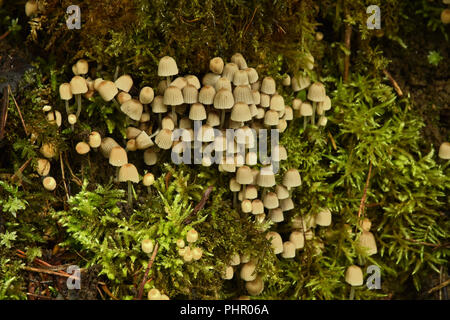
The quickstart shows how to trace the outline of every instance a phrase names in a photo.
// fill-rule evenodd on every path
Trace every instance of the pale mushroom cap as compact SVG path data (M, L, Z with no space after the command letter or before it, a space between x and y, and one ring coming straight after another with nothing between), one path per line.
M271 192L267 192L269 193L266 193L263 200L264 206L268 209L274 209L278 207L279 206L279 202L277 197L275 193Z
M173 81L169 84L169 86L173 86L177 87L181 90L188 84L187 80L183 77L179 76L181 77L178 77Z
M372 223L368 218L364 218L364 219L360 221L361 229L362 227L363 231L368 231L366 232L370 231L372 224Z
M280 208L284 211L289 211L293 209L294 208L294 204L291 198L287 198L287 199L280 200Z
M252 84L258 81L259 77L257 72L256 69L252 68L246 68L245 70L248 76L249 82L251 84Z
M284 119L289 121L293 120L294 116L293 115L293 109L291 107L287 106L285 108L285 112Z
M142 130L141 130L137 128L133 127L129 126L131 127L127 127L126 132L126 138L129 139L134 139L140 134Z
M46 159L38 159L37 162L36 169L37 173L41 176L47 176L49 173L51 166L50 162Z
M206 124L210 125L212 127L220 125L220 116L216 113L218 112L211 111L209 113L208 111L207 117Z
M132 96L126 92L123 91L117 94L117 99L119 103L119 104L123 104L128 101L132 99Z
M241 208L242 212L246 213L250 213L252 210L252 202L250 200L246 199L241 202Z
M153 141L151 139L145 131L141 131L141 133L135 138L136 144L136 148L140 150L144 150L154 145Z
M131 76L126 74L121 76L115 81L115 83L116 87L121 90L126 92L130 92L129 91L133 85L133 81Z
M326 126L328 120L327 117L323 116L321 116L318 121L318 125L324 127Z
M98 91L98 90L100 83L104 81L103 78L96 78L93 83L94 89L94 90Z
M264 108L266 108L270 106L270 97L271 99L270 95L269 95L262 93L260 95L260 106Z
M122 165L119 171L119 182L125 182L130 181L134 183L138 183L139 181L139 175L137 169L133 164L129 163Z
M251 296L256 296L260 294L261 294L264 289L264 284L263 280L261 276L259 276L252 281L248 281L245 285L248 292Z
M293 110L300 110L300 108L302 104L302 100L297 98L292 101L292 106Z
M269 210L269 219L274 222L277 223L284 221L284 215L282 210L280 209L282 208L277 208Z
M248 67L245 59L241 53L236 53L230 58L231 62L236 64L237 65L239 69L247 69L247 67Z
M196 121L197 120L205 120L207 117L206 111L204 106L200 103L195 103L191 105L189 113L189 119Z
M446 160L450 159L450 142L443 142L440 146L438 155L439 157L440 158Z
M144 163L147 165L152 166L150 165L155 165L157 161L157 153L150 149L146 149L144 153Z
M199 129L197 135L196 139L199 141L204 142L213 142L215 138L215 136L214 129L208 125L207 126L206 124L201 126L200 131Z
M82 154L80 155L87 154L90 150L90 145L84 142L79 142L76 146L75 148L78 154Z
M250 185L246 188L244 197L247 199L253 200L257 198L258 196L258 192L257 187L253 185Z
M172 137L172 131L168 129L162 129L157 135L155 138L155 143L162 149L167 150L171 148L173 142Z
M43 143L40 149L40 153L46 158L53 158L56 154L56 147L54 144L50 143Z
M55 190L56 186L56 180L52 177L48 176L43 179L43 185L46 190L51 191Z
M238 102L233 106L230 118L231 120L239 122L243 122L250 121L252 118L251 112L249 106L245 103Z
M184 103L190 104L197 103L198 101L198 90L192 85L188 85L184 87L182 91L183 95Z
M210 62L209 67L212 72L216 74L220 74L223 72L224 66L224 62L222 58L220 57L216 57L210 60Z
M72 94L83 94L87 92L88 90L87 84L85 79L83 77L79 76L75 76L71 79L70 84Z
M220 75L213 73L207 73L202 79L202 83L204 86L208 85L214 87L216 83L220 77Z
M377 252L377 247L374 235L369 231L363 231L359 239L359 243L360 247L364 249L366 253L370 256L376 254Z
M256 199L252 201L252 214L254 214L255 215L264 213L264 205L262 201L258 199Z
M232 87L231 82L227 79L229 78L222 77L220 78L219 78L215 84L215 90L218 91L223 88L227 90L232 91Z
M113 139L109 137L106 137L102 139L100 147L100 150L102 154L105 158L109 158L110 156L111 150L115 147L120 145Z
M252 91L253 104L258 105L260 104L261 98L260 92L256 90L252 90L251 93Z
M200 248L196 247L197 248L193 248L192 251L193 258L194 260L198 260L201 259L203 252L204 251Z
M267 166L262 168L261 169L257 177L257 182L258 186L265 187L271 187L275 185L276 184L275 177L272 166Z
M230 264L232 266L236 266L240 264L241 263L240 256L238 253L234 253L231 257Z
M136 139L131 139L127 141L126 146L126 151L132 151L132 152L137 150L138 148L137 149Z
M30 17L36 14L37 14L38 10L38 3L35 1L27 1L25 4L25 12L28 18L29 17Z
M303 102L300 107L300 115L303 116L312 116L312 108L311 104Z
M266 235L266 239L270 241L271 241L271 246L274 251L275 254L279 254L283 252L283 242L281 237L279 233L271 231L269 231Z
M164 95L163 103L166 105L175 106L180 105L184 103L184 100L182 92L178 87L172 86L170 86L165 90Z
M213 86L207 85L201 88L199 93L198 100L201 103L207 105L209 105L213 104L215 98L216 92L216 91Z
M233 81L234 75L239 69L238 65L232 62L225 64L222 74L222 76L227 78L228 80Z
M98 86L97 92L98 91L103 100L107 101L107 102L112 100L117 95L118 91L118 90L114 82L107 80L103 80Z
M242 267L240 271L240 277L245 281L252 281L256 279L257 275L255 271L256 269L256 263L252 260L248 261L250 262L245 263Z
M233 267L231 266L227 266L226 269L221 272L222 279L227 280L231 280L233 278L234 272Z
M253 180L253 176L251 170L248 166L242 166L237 170L236 175L236 179L237 183L246 185L248 184L252 184Z
M143 110L143 106L139 101L135 99L131 99L122 104L120 108L123 113L124 113L133 120L138 121L139 121L142 115Z
M81 59L77 61L75 65L76 65L76 69L78 74L80 75L84 75L88 73L89 68L88 63L85 59Z
M159 290L155 288L151 289L148 293L148 300L160 300L161 296L161 294Z
M168 56L164 56L164 57L160 59L158 66L158 76L165 77L176 75L178 74L178 68L176 62L173 57Z
M276 145L273 149L271 155L272 160L275 161L283 161L287 159L287 152L283 145Z
M270 95L275 94L276 90L276 85L275 80L271 77L264 77L261 84L261 92Z
M236 178L231 178L230 181L229 185L230 191L235 192L239 192L241 190L241 186L236 180Z
M295 256L295 251L296 249L294 243L290 241L285 241L283 244L283 250L281 254L283 258L294 258Z
M307 98L311 101L317 102L321 102L325 100L326 98L326 92L325 88L323 84L319 82L315 82L309 87L308 92Z
M143 112L141 115L141 119L140 117L139 122L143 123L148 122L150 121L151 117L150 113L146 112Z
M326 96L324 100L320 102L319 101L319 106L325 111L327 111L331 109L331 100L329 96Z
M128 160L127 154L125 149L119 146L115 146L110 150L109 162L112 166L121 167L125 164L127 164Z
M287 74L283 77L282 81L282 85L285 86L290 86L291 84L291 78L289 74Z
M154 98L154 91L151 87L147 86L145 86L140 90L139 101L143 104L148 104L152 102Z
M151 107L152 105L152 112L155 113L163 113L167 112L167 107L164 103L163 100L164 100L163 96L156 96L152 102Z
M234 102L234 98L232 92L225 89L221 89L215 94L214 101L214 107L221 110L225 109L229 109L233 108Z
M144 175L143 180L143 185L145 186L149 186L153 185L153 184L155 180L154 175L152 173L148 173Z
M331 211L327 208L323 209L322 209L316 214L315 219L315 223L320 226L327 226L331 225L332 218Z
M363 274L362 270L359 266L353 265L347 268L345 275L345 281L352 286L359 286L363 285Z
M141 241L141 248L143 252L148 254L152 253L153 249L154 249L154 245L152 240L148 239L145 239Z
M59 86L59 90L60 98L63 100L68 100L72 99L73 95L71 89L70 83L64 83Z
M269 111L265 112L264 120L264 124L268 126L274 126L278 125L279 121L280 121L278 112L273 110L267 110Z
M304 246L305 239L302 231L292 231L288 240L294 244L295 249L302 249Z
M192 243L196 242L197 241L199 236L198 232L194 229L192 228L187 232L186 237L187 242Z
M239 85L234 88L233 93L234 99L236 102L240 102L248 104L253 104L253 95L251 90L249 86L247 85Z
M197 76L193 75L188 75L184 77L186 78L187 84L193 85L198 91L201 87L201 84Z
M235 86L245 85L249 85L249 81L247 72L244 71L246 70L238 70L234 73L233 80L234 81L232 81Z
M273 94L270 101L270 109L273 110L277 111L279 112L284 110L285 108L284 99L281 95L277 94Z
M283 185L287 187L287 188L296 187L301 185L301 178L299 173L298 170L294 169L288 169L290 170L286 171L283 177Z

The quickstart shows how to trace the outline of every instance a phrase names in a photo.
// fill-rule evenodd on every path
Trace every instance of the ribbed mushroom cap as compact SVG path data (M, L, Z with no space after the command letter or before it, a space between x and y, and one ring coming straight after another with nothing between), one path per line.
M158 76L165 77L172 76L178 74L178 68L176 62L172 57L168 56L164 56L164 57L160 59L158 66Z
M188 84L187 80L183 77L179 76L181 77L178 77L169 84L169 86L174 86L180 89L181 90Z
M282 81L282 85L285 86L290 86L291 84L291 78L289 74L287 74L283 77Z
M255 118L259 120L262 119L264 119L265 115L265 110L263 108L259 108L257 109L257 113L255 117ZM255 123L254 121L253 123Z
M258 105L260 104L261 98L260 92L256 90L251 90L253 102L253 104Z
M233 80L234 81L232 81L235 86L245 85L249 85L249 81L247 72L244 71L246 70L238 70L234 73Z
M210 105L213 104L215 98L216 92L216 91L213 86L208 85L204 85L200 90L198 98L199 102L206 105Z
M226 157L222 159L221 158L221 162L219 166L223 171L228 172L235 172L236 170L236 165L234 156L232 157Z
M234 77L234 75L239 69L238 65L234 63L230 62L230 63L225 64L222 74L222 77L226 77L228 80L233 81Z
M283 177L283 185L287 187L288 188L296 187L301 185L301 178L299 173L298 170L294 169L288 169L290 170L286 171Z
M118 91L118 90L116 86L112 81L107 80L103 80L98 86L97 90L104 101L110 101L117 95Z
M242 267L240 271L240 276L242 280L247 281L253 281L255 278L256 280L257 275L255 271L256 269L256 262L253 260L248 261L250 262L245 263Z
M270 105L269 105L271 110L274 110L279 112L284 110L285 108L284 100L282 96L278 94L274 94L271 98L270 101Z
M70 84L72 94L83 94L87 92L88 90L87 84L85 79L83 77L79 76L75 76L71 79Z
M71 89L70 83L64 83L59 86L59 90L60 98L63 100L68 100L72 99L73 95Z
M331 225L332 218L331 211L327 208L323 208L316 214L315 219L315 223L320 226L327 226Z
M232 92L225 89L221 89L215 94L214 99L214 108L221 110L225 109L229 109L233 108L234 103L234 99L233 94Z
M151 87L147 86L145 86L140 90L139 101L143 104L148 104L152 102L154 98L154 91Z
M450 142L443 142L440 146L438 154L439 158L446 160L450 159Z
M109 137L106 137L102 139L100 147L100 150L102 154L105 158L110 158L110 154L113 148L120 145L115 141L115 140Z
M122 104L120 108L123 113L124 113L133 120L138 121L140 120L143 110L143 106L139 101L135 99L131 99Z
M229 82L228 78L222 77L220 78L219 78L215 84L215 90L218 91L223 88L224 89L231 91L232 90L232 86L230 80Z
M157 154L154 150L150 149L146 149L143 156L144 160L144 163L147 165L151 166L156 164L157 160Z
M325 88L323 84L319 82L315 82L309 87L308 92L307 98L311 101L317 102L321 102L325 100L326 98L326 92Z
M126 182L130 181L134 183L139 183L139 175L137 169L133 164L129 163L127 163L120 167L118 178L119 182Z
M267 110L265 113L264 120L264 124L268 126L274 126L278 125L279 121L280 121L278 112L273 110Z
M82 155L87 154L90 150L90 145L84 142L78 142L75 148L77 153Z
M245 194L243 195L245 199L249 199L252 200L256 199L258 196L258 194L257 187L253 185L248 185L245 190Z
M151 118L150 113L146 112L143 112L141 115L141 117L139 121L140 122L142 123L149 122ZM146 126L145 128L147 128ZM145 130L144 128L143 130Z
M253 104L253 95L251 90L249 86L247 85L240 85L235 87L233 91L234 101L238 102L242 102L248 104Z
M214 140L214 150L217 152L225 152L227 148L227 140L225 135L220 135L222 136L216 136Z
M318 110L320 107L323 111L327 111L331 109L331 100L329 96L326 96L324 100L318 103Z
M278 223L284 221L284 217L283 212L281 209L282 208L277 208L269 210L269 219L275 223Z
M205 120L207 116L205 108L202 103L193 103L195 104L191 105L189 113L189 119L196 121L197 120Z
M255 215L264 213L264 205L262 201L258 199L256 199L252 201L252 214L254 214Z
M183 104L184 102L182 91L177 87L173 86L169 86L164 92L164 96L163 103L166 105L175 106Z
M259 77L257 71L253 68L246 68L245 70L248 76L249 82L251 84L257 82Z
M261 294L264 289L264 284L263 280L261 276L258 276L255 280L246 282L245 287L246 285L247 292L252 296L256 296L260 294Z
M134 139L140 134L142 130L139 129L134 127L127 127L126 132L126 138L129 139Z
M40 153L46 158L53 158L56 154L56 146L52 143L43 143L40 149Z
M221 275L222 279L227 280L231 280L233 278L234 272L233 267L231 266L227 266L221 273Z
M207 85L214 87L218 80L221 76L217 74L213 73L206 73L202 79L202 83L204 86Z
M191 129L192 127L192 121L188 118L182 118L181 120L180 118L179 124L179 128L182 129Z
M245 69L248 67L246 62L245 59L241 53L236 53L230 58L231 62L236 64L237 65L239 69Z
M209 111L207 115L207 117L206 124L207 124L212 127L220 125L220 117L217 112L213 111Z
M152 105L152 112L155 113L163 113L167 112L167 106L165 105L163 100L164 100L163 96L157 95L152 102L151 107Z
M201 84L197 76L193 75L188 75L184 77L188 84L193 85L198 91L201 87Z
M364 218L364 219L360 221L360 225L363 231L368 231L366 232L370 231L372 223L371 222L368 218Z
M213 142L215 138L215 136L214 129L208 125L204 124L206 125L202 125L202 126L198 132L196 139L199 141L204 142Z
M268 166L262 167L257 177L257 182L258 186L263 187L271 187L275 185L276 184L275 179L275 177L272 166Z
M234 104L231 114L230 119L234 121L241 122L250 121L252 118L251 112L249 106L245 103L237 102L239 103Z
M271 77L264 77L263 81L262 79L261 89L260 91L265 94L271 95L276 93L276 85L275 80Z
M285 108L284 120L290 121L293 120L294 116L293 118L293 109L291 107L287 106Z
M220 74L223 72L224 66L224 62L222 58L220 57L214 57L214 58L210 60L209 67L212 72L216 74Z
M286 160L287 158L287 152L284 146L280 145L276 145L273 149L271 156L271 158L273 161L277 161L277 162Z
M369 231L363 231L359 239L359 245L369 256L373 255L377 253L377 247L375 239L373 234Z
M253 176L251 170L248 166L241 166L237 171L236 176L236 180L239 184L244 185L252 184L253 180Z
M126 150L119 146L116 146L111 149L109 159L109 163L113 166L120 167L127 163L128 163L128 159L127 155Z
M292 231L289 237L289 241L293 243L296 250L297 249L302 249L304 246L305 239L302 231Z
M300 111L300 115L303 116L312 116L312 108L311 104L304 102L301 104Z
M123 104L127 101L128 101L132 99L132 96L126 92L123 91L119 93L118 92L117 99L119 103L119 104Z
M235 192L239 192L241 190L241 186L236 180L236 178L231 178L230 181L229 185L230 191Z
M133 81L130 75L125 74L125 75L120 76L114 83L118 89L126 92L130 92L129 91L133 85Z
M283 212L292 210L294 208L294 204L291 198L285 198L287 199L280 200L280 207L283 211Z
M42 158L37 160L36 170L39 175L42 176L47 176L49 173L51 166L50 162L46 159L45 159Z
M191 104L198 102L198 90L192 85L188 85L183 88L183 95L184 103Z
M345 275L345 281L352 286L359 286L363 285L363 274L362 270L359 266L353 265L347 268Z
M283 251L283 242L281 237L279 233L271 231L269 231L266 235L266 239L270 241L271 241L271 246L274 251L274 252L276 255L282 253Z
M282 257L285 258L294 258L295 256L295 251L296 249L294 243L293 243L290 241L285 241L283 244L283 250L281 254Z
M263 198L264 207L268 209L274 209L278 207L279 206L279 202L277 196L274 192L269 192L265 194L264 199Z
M188 129L183 129L181 136L181 140L184 142L190 142L194 141L194 132L192 128Z
M287 188L282 185L276 185L275 190L278 199L281 200L289 198L289 190L288 192Z
M57 183L56 185L56 180L52 177L50 176L48 176L43 179L43 185L46 190L51 191L55 190Z
M264 108L266 108L270 106L270 102L271 96L263 93L261 93L260 96L260 106Z
M136 138L136 145L137 149L142 150L144 150L154 145L153 141L151 139L145 131L142 131Z
M168 129L163 129L156 135L155 139L155 143L159 146L158 147L162 149L167 150L171 148L173 142L172 139L172 131Z
M256 152L248 152L245 157L245 162L247 165L252 166L256 165L258 160L258 156Z
M250 213L252 210L252 204L251 200L245 199L241 202L241 209L243 213Z
M164 92L170 84L166 78L165 80L163 80L159 81L156 91L156 94L159 95L163 96L164 94Z
M297 77L298 81L299 90L302 90L310 86L311 82L310 78L308 76L300 75Z

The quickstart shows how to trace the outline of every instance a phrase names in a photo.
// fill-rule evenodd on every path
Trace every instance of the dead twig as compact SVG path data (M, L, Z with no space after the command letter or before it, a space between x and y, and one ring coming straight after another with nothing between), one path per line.
M50 300L55 300L51 297L45 296L32 293L27 292L26 295L32 297L43 299Z
M401 89L398 84L389 72L385 69L383 69L383 72L385 76L389 79L395 90L400 97L403 96L403 93Z
M153 263L157 253L158 249L159 246L157 242L156 242L152 255L149 260L148 265L139 289L137 300L141 300L142 298L144 287L147 281L148 275Z
M43 273L57 276L69 278L70 277L75 280L80 280L79 278L73 275L67 274L62 272L58 272L50 270L39 268L38 268L23 266L21 269L32 272Z
M118 298L113 295L111 291L110 291L106 285L107 284L102 283L101 285L103 290L104 290L106 294L114 300L119 300Z
M12 92L10 85L8 85L8 89L9 93L13 99L15 105L18 111L19 115L20 118L25 132L26 136L28 136L28 133L25 122L24 121L20 108Z
M366 182L364 189L363 194L361 201L360 206L358 213L358 217L359 219L361 215L364 215L365 203L367 194L367 190L369 185L371 174L372 167L372 163L370 160L369 169L369 170Z
M12 31L9 30L7 31L0 36L0 41L7 37L10 33Z
M8 90L6 86L3 91L3 96L2 111L0 121L0 142L4 137L6 123L8 112Z
M257 8L256 6L253 12L252 16L250 20L245 27L243 32L242 34L242 38L243 38L248 29L252 23L254 19L257 9L258 11L258 6Z
M67 200L68 201L70 197L66 182L64 168L62 157L62 153L60 152L59 156L60 160L60 164L62 176L63 184L65 189Z
M338 150L337 149L336 143L331 133L330 132L329 130L328 132L328 136L329 136L334 150Z
M213 189L213 186L209 186L204 193L201 200L194 208L192 212L186 219L184 223L188 225L191 221L191 217L196 215L205 205Z
M15 174L11 177L11 181L14 182L14 179L20 175L22 174L25 169L29 164L32 160L32 158L29 158L18 170L18 171L14 173Z
M447 280L438 285L439 286L434 287L427 292L429 294L430 294L447 286L450 285L450 279L448 280Z
M67 166L72 177L72 180L81 187L82 187L83 183L82 182L73 172L71 168L67 157L67 153L64 153L65 157L65 162Z

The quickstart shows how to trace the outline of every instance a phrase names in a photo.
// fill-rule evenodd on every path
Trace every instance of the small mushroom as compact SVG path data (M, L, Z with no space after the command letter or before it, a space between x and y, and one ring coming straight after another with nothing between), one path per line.
M139 181L139 175L137 169L133 164L127 163L120 167L118 180L120 181L118 182L127 182L128 184L128 204L132 209L132 183L138 183Z

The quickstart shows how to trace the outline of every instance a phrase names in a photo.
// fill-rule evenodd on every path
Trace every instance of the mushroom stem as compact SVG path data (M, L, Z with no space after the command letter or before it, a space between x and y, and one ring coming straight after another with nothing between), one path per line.
M311 119L311 124L314 125L315 125L315 115L317 106L317 102L313 102L312 114Z
M67 100L65 100L65 107L67 115L71 114L70 113L69 105L69 101Z
M117 182L119 181L119 174L120 168L118 165L116 168L116 173L114 181Z
M243 186L242 193L242 199L245 200L246 198L246 191L247 185L244 184Z
M354 300L355 293L355 289L352 285L350 292L349 300Z
M162 114L160 113L158 113L158 128L162 128Z
M130 181L128 181L128 204L131 209L132 209L133 206L132 201L132 182Z
M116 81L118 77L119 71L119 66L116 66L116 69L114 75L114 81Z
M304 121L303 126L304 132L306 130L307 122L307 117L305 116L303 117Z
M233 207L236 208L237 208L237 192L233 192Z
M79 94L76 95L77 105L77 110L76 115L77 119L79 118L81 111L81 95Z
M148 186L147 189L149 195L151 195L151 186Z
M221 115L220 126L222 129L225 121L225 109L222 109Z

